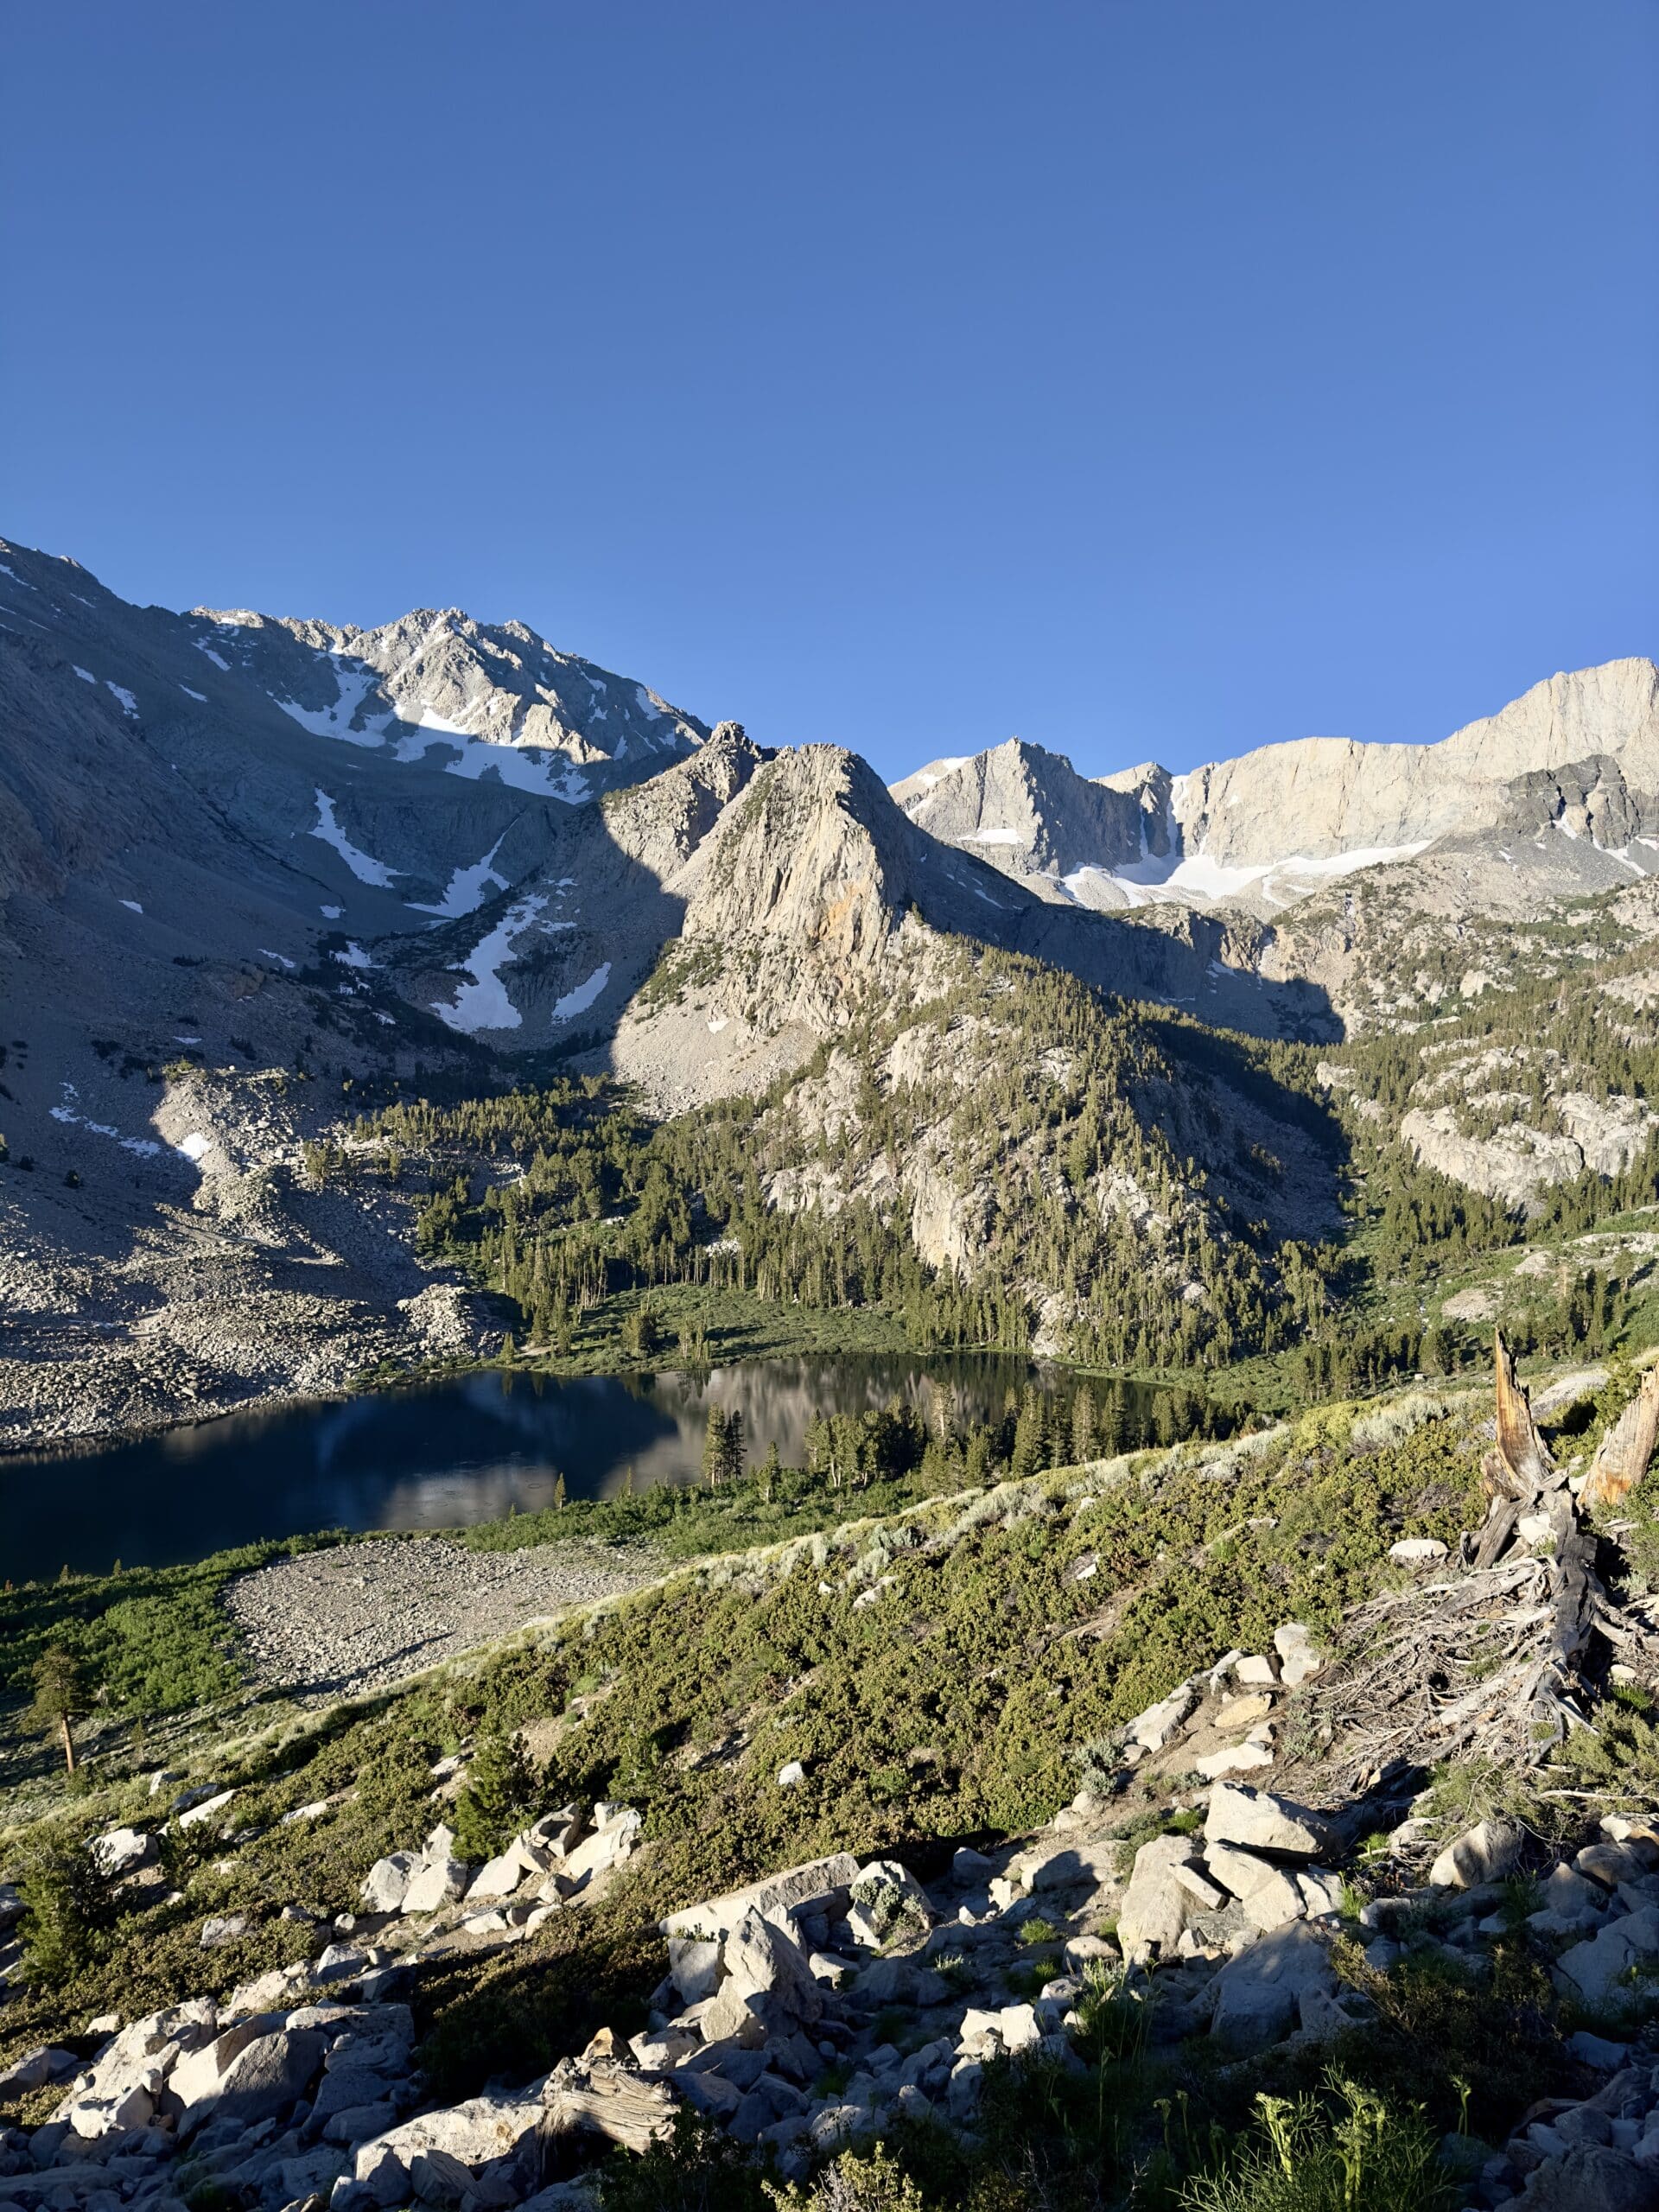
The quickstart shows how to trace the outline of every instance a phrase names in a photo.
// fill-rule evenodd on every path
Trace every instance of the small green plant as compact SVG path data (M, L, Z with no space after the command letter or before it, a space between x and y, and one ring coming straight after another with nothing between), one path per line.
M1027 1919L1020 1927L1019 1940L1025 1948L1033 1948L1052 1945L1058 1942L1061 1931L1053 1923L1039 1916Z
M777 2212L931 2212L920 2190L884 2146L878 2144L868 2152L847 2150L810 2185L766 2183L766 2199Z
M1325 2096L1287 2099L1264 2094L1257 2095L1258 2125L1220 2171L1189 2182L1179 2202L1191 2212L1449 2212L1460 2192L1438 2158L1438 2138L1418 2109L1394 2112L1379 2097L1334 2073L1326 2077Z
M932 1967L953 1995L960 1996L973 1986L977 1977L973 1967L964 1955L959 1952L947 1952L933 1959Z
M1147 2015L1144 1988L1130 1981L1126 1967L1104 1960L1089 1961L1083 1977L1084 1987L1074 2007L1078 2020L1072 2037L1080 2052L1090 2063L1099 2066L1122 2064L1137 2060L1145 2046Z

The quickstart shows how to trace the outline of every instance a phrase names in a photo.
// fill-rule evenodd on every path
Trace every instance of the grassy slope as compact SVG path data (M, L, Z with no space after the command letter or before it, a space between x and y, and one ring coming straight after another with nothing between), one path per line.
M293 1930L266 1921L240 1945L205 1955L194 1942L203 1916L266 1899L345 1910L374 1855L416 1838L429 1821L428 1762L480 1728L569 1715L546 1786L552 1796L620 1796L645 1807L654 1846L629 1903L569 1923L501 1970L536 2017L460 1979L436 2006L458 2075L561 2044L559 1978L531 1968L567 1948L638 1934L656 1906L831 1847L918 1848L1039 1822L1076 1791L1083 1748L1217 1649L1258 1643L1287 1616L1324 1624L1374 1580L1386 1544L1399 1532L1449 1534L1474 1508L1473 1461L1460 1419L1435 1420L1377 1449L1342 1440L1347 1416L1323 1415L1268 1439L1033 1478L716 1559L363 1711L308 1722L276 1712L263 1733L198 1756L200 1771L241 1783L240 1821L267 1830L219 1874L205 1851L178 1906L154 1905L110 1931L86 1974L57 1993L6 2007L6 2047L104 2008L234 1981L292 1948ZM770 1510L747 1485L664 1536L686 1548L753 1535ZM50 1826L67 1834L154 1814L137 1777L67 1804ZM292 1806L356 1789L322 1821L288 1828L267 1825ZM806 1785L779 1793L776 1768L792 1757L808 1763ZM804 1508L809 1522L845 1509L818 1497ZM1081 1582L1068 1573L1088 1554L1099 1569Z
M429 1762L486 1732L556 1719L543 1796L618 1796L644 1808L650 1847L598 1907L558 1916L525 1944L432 1974L418 1998L426 2065L442 2094L539 2071L604 2023L632 2029L662 1968L661 1911L748 1876L831 1848L901 1853L925 1873L957 1841L1020 1832L1050 1816L1077 1788L1092 1742L1229 1645L1255 1646L1292 1615L1320 1630L1388 1575L1386 1546L1400 1535L1452 1535L1478 1517L1484 1391L1361 1408L1327 1408L1267 1436L1063 1471L985 1490L906 1502L898 1487L861 1497L876 1516L827 1528L848 1501L807 1489L766 1502L758 1488L567 1509L570 1535L655 1533L662 1548L694 1556L653 1586L579 1613L390 1695L321 1718L244 1708L193 1770L240 1786L236 1817L250 1839L230 1853L214 1839L173 1846L150 1900L89 1931L80 1966L4 2008L0 2055L77 2031L96 2011L140 2008L241 1979L315 1947L310 1933L276 1916L284 1901L327 1915L351 1909L362 1873L379 1853L416 1841L433 1821ZM1537 1961L1522 1949L1491 1988L1470 1993L1429 1969L1381 1993L1382 2017L1349 2061L1402 2100L1427 2098L1440 2127L1456 2121L1455 2074L1476 2083L1475 2124L1497 2131L1572 2072L1536 2003L1554 2004ZM1215 2075L1199 2045L1164 2057L1134 2037L1084 2083L1011 2081L999 2124L1063 2167L1074 2193L986 2199L1007 2208L1105 2202L1157 2133L1154 2094L1186 2092L1195 2117L1241 2126L1255 2088L1310 2087L1320 2060L1287 2050L1237 2076ZM154 1819L143 1783L112 1772L48 1821L0 1841L7 1869L119 1819ZM915 2145L917 2171L936 2171L928 2205L968 2203L971 2177L938 2166L939 2145ZM251 1914L249 1935L220 1951L199 1948L202 1919L232 1910ZM512 1542L545 1531L519 1522L473 1534L475 1542ZM775 1772L786 1758L806 1763L805 1784L780 1792ZM321 1818L283 1826L281 1814L323 1798Z

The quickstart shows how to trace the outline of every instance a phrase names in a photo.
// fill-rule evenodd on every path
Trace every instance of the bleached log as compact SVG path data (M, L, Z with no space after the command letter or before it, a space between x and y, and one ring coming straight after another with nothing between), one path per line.
M567 2059L548 2078L543 2092L543 2134L554 2136L581 2129L589 2129L639 2154L671 2133L677 2101L666 2082L614 2063L602 2060L589 2067Z
M1605 1433L1597 1452L1580 1500L1587 1510L1605 1509L1620 1503L1648 1471L1659 1437L1659 1363L1649 1370L1637 1395Z

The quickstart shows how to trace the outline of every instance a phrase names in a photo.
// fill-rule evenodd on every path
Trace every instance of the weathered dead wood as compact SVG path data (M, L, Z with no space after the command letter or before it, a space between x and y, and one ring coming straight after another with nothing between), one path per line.
M1586 1510L1605 1509L1620 1503L1647 1472L1659 1439L1659 1363L1648 1370L1637 1394L1605 1433L1598 1449L1580 1501Z
M1498 1494L1522 1500L1560 1480L1559 1471L1535 1425L1527 1390L1518 1381L1514 1357L1499 1331L1495 1332L1495 1374L1497 1408L1497 1465L1491 1452L1483 1462L1483 1474Z
M545 2110L541 2130L547 2138L581 2129L589 2129L637 2153L671 2133L677 2099L665 2081L602 2059L589 2065L566 2059L549 2076L543 2094Z
M1480 1572L1492 1567L1508 1545L1522 1508L1523 1501L1516 1497L1494 1495L1491 1500L1488 1520L1474 1551L1471 1563L1473 1571Z

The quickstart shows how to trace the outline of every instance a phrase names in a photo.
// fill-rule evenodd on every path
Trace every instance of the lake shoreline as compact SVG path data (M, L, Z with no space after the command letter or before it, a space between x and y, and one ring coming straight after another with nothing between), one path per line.
M699 1483L712 1414L741 1417L741 1452L752 1466L774 1448L785 1466L807 1465L814 1422L909 1405L912 1420L945 1419L957 1429L1001 1418L1012 1394L1063 1388L1064 1372L1007 1352L849 1351L822 1346L691 1370L639 1360L620 1373L575 1375L543 1366L456 1363L353 1391L256 1402L196 1423L168 1425L143 1435L17 1455L0 1465L8 1531L0 1567L15 1581L109 1572L111 1558L130 1567L170 1567L251 1544L300 1540L317 1531L429 1533L537 1513L552 1505Z

